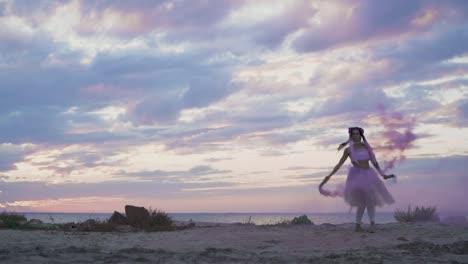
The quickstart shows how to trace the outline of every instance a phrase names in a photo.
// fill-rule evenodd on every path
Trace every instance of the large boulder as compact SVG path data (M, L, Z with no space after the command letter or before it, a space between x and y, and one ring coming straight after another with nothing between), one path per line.
M53 225L44 223L41 220L37 219L30 219L25 225L25 226L38 229L53 229Z
M81 231L97 231L97 221L93 219L89 219L83 222L78 224L78 230Z
M129 225L137 227L141 227L145 225L149 218L149 211L143 207L138 207L130 205L126 205L125 208L127 219Z
M28 222L29 225L42 225L43 223L41 220L37 219L30 219Z
M110 218L109 217L108 223L118 225L127 225L128 223L128 221L126 217L120 213L116 211L114 211L114 212Z
M77 231L78 229L78 224L77 224L73 222L67 222L69 223L61 224L61 226L62 230L67 231Z
M441 223L449 225L461 225L468 224L467 220L465 216L450 216L443 218L441 221Z

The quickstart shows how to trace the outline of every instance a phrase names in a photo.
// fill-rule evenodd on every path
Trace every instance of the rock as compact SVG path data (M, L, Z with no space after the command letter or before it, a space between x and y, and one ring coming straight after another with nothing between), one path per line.
M125 206L125 211L127 216L128 224L135 227L139 227L143 226L149 217L149 212L143 207L139 207L128 205Z
M468 223L466 217L464 216L450 216L442 219L441 223L451 225L463 225Z
M404 241L409 241L407 238L403 237L402 238L401 236L397 238L397 240Z
M120 213L116 211L114 211L114 212L110 218L109 217L108 223L118 225L127 225L128 223L128 221L126 217Z
M38 229L53 229L54 227L54 226L50 224L46 224L41 221L42 220L36 219L30 219L25 225L25 226Z
M30 220L29 220L28 224L33 226L34 225L42 225L43 223L41 220L37 219L32 219Z
M115 229L120 232L133 232L138 231L138 229L129 225L119 225L115 226Z
M72 222L67 223L63 224L62 228L63 228L64 231L77 231L78 227L78 225Z
M185 228L191 227L195 227L196 225L197 224L190 219L190 221L173 221L173 225L176 227L187 227ZM238 223L239 225L242 223ZM232 224L235 225L235 223Z
M81 231L95 231L96 229L96 224L97 224L96 220L93 219L89 219L84 222L79 224L78 226L78 230Z

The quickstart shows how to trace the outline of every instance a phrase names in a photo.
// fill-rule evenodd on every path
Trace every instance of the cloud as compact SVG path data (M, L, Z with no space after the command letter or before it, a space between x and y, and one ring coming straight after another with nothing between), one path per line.
M215 174L223 174L230 173L230 170L218 170L206 165L199 165L192 168L186 171L173 171L155 170L151 171L129 172L125 172L124 175L138 179L151 180L161 182L170 182L175 183L177 182L182 183L186 181L191 181L195 180L200 179L200 176L203 176Z
M226 157L224 158L211 158L205 159L206 162L213 163L221 161L231 160L234 158L230 157Z
M377 88L372 88L362 89L352 89L349 93L339 94L330 98L322 104L318 110L312 110L308 117L315 117L334 116L342 114L351 114L355 116L351 121L355 118L359 118L359 115L364 118L373 113L378 109L379 105L392 105L392 99L388 98L384 92Z
M230 76L220 76L214 80L213 76L201 76L193 79L187 91L183 95L183 100L184 104L187 108L200 107L206 106L212 103L224 98L238 89L235 84L231 82Z
M297 171L297 170L301 171L302 170L315 169L314 167L300 166L295 166L291 167L288 167L282 170L288 170L286 171L290 170Z
M458 155L453 156L430 158L408 158L407 160L403 161L395 166L395 174L403 176L408 175L412 175L411 178L407 176L405 177L407 182L414 184L418 184L418 182L425 182L432 181L433 184L435 180L439 184L457 181L457 179L463 179L467 177L465 167L468 160L468 156Z
M219 55L217 50L204 49L185 52L179 55L164 53L156 47L152 48L152 55L148 56L148 50L125 49L121 52L98 51L89 64L83 64L82 61L88 51L84 50L78 51L67 41L54 41L53 32L42 31L41 24L34 19L47 20L42 14L62 12L62 8L75 8L75 2L67 1L56 5L50 5L45 2L38 2L32 7L20 2L10 3L8 9L8 16L2 20L17 18L29 30L27 35L18 35L25 47L17 51L18 43L13 43L0 47L10 57L6 57L7 68L0 73L5 86L0 93L1 108L10 111L14 109L19 116L9 114L0 126L11 132L6 134L3 140L7 142L50 142L53 137L56 142L66 142L71 139L64 133L81 125L83 118L91 118L89 112L108 106L123 104L127 111L121 122L131 121L135 126L159 123L174 123L183 109L204 107L221 100L239 89L238 84L231 81L230 69L224 67L231 62L211 64L208 60ZM242 4L241 1L221 1L214 4L210 2L177 2L173 3L169 1L129 3L125 2L97 2L81 1L79 7L81 12L90 16L105 16L109 10L122 13L131 10L141 16L145 23L155 23L159 26L174 27L174 30L190 27L203 27L221 20L228 14L230 9ZM127 137L109 132L109 124L95 118L93 132L74 136L74 140L95 141L111 138L118 140ZM16 36L12 26L3 36ZM69 114L63 115L71 108L78 108L73 117ZM147 46L153 43L151 37L141 39ZM198 16L210 7L209 15ZM151 18L163 19L161 21L146 21ZM11 54L22 55L20 61ZM36 15L27 18L29 10ZM18 61L22 64L15 66L11 61ZM19 123L27 118L29 122ZM41 42L34 39L41 37ZM88 39L91 43L96 40Z
M237 162L235 149L245 148L255 154L259 161L270 155L290 155L305 148L336 146L347 138L345 130L339 138L336 131L351 124L372 128L382 125L375 120L379 104L399 113L417 116L415 127L423 135L428 124L461 128L466 127L466 63L462 63L468 46L466 25L468 5L463 1L391 1L383 3L372 1L190 1L83 1L4 1L0 3L0 75L3 84L0 90L0 170L7 173L5 181L38 178L56 182L65 180L88 181L109 178L143 181L162 194L173 198L187 190L234 195L256 191L255 187L230 181L234 169L221 167ZM90 197L118 195L117 191L136 196L140 187L145 197L152 197L150 188L142 183L132 183L127 191L122 183L51 185L38 181L41 196L30 196L28 200L83 197L73 187ZM153 146L159 154L181 159L185 169L168 169L162 164L157 170L138 161ZM1 182L14 191L17 187L16 201L22 200L20 191L29 195L34 185ZM433 132L431 140L444 142L443 133ZM291 170L292 176L308 176L306 170ZM420 146L416 151L441 152ZM408 170L416 181L421 173ZM415 164L420 169L430 160ZM196 166L201 161L210 165Z
M184 80L184 76L178 79L186 82L179 85L177 92L162 94L159 92L144 98L133 108L131 108L129 113L135 124L145 124L173 122L177 120L181 111L185 109L206 107L213 103L223 99L233 92L237 91L239 86L231 80L230 76L227 76L213 69L212 73L207 71L206 76L192 76L191 79Z
M468 101L467 99L463 99L456 102L455 121L454 119L455 124L459 126L464 127L468 126Z
M93 151L82 148L80 151L70 151L54 155L49 155L47 161L39 162L32 159L29 160L30 164L37 166L39 171L45 170L46 171L50 171L53 176L58 176L63 177L70 176L71 173L75 171L86 170L93 168L102 168L116 166L122 166L125 161L121 159L118 159L114 161L108 161L107 158L119 155L115 150L103 149L101 148L97 150Z
M250 26L246 31L253 32L255 41L271 49L277 48L290 35L305 27L306 27L308 20L314 16L317 11L309 2L298 1L290 5L290 7L277 15L266 20Z
M317 16L321 18L321 13L326 13L328 11L334 15L327 16L323 15L322 22L313 24L300 36L294 40L293 47L300 52L314 52L346 45L364 43L371 40L386 39L403 36L406 34L416 34L430 30L432 26L440 21L451 21L460 22L460 18L466 19L466 4L462 1L424 1L420 0L408 2L403 0L389 1L382 3L369 0L362 0L360 1L331 1L319 7Z
M201 51L176 57L164 55L146 56L143 52L117 55L101 53L90 67L77 65L71 68L66 65L54 69L40 67L10 68L0 73L6 88L0 91L1 102L0 113L5 117L0 124L0 128L6 131L3 135L6 142L50 142L51 138L58 142L66 142L68 138L63 134L68 130L87 123L94 123L95 129L106 130L111 124L89 113L108 106L123 105L127 110L120 122L131 121L134 125L151 124L158 122L175 123L182 109L204 107L221 100L239 89L238 84L232 81L228 70L219 65L210 65L205 63L206 59L214 55ZM90 134L72 137L76 139L95 141L107 138L119 139L123 136L106 131L95 131ZM75 109L73 113L68 113L71 108ZM22 77L28 74L28 78Z
M134 182L126 180L126 181L91 183L72 183L50 184L43 182L0 182L1 190L0 203L13 203L19 201L31 201L51 199L59 199L89 197L124 197L121 199L136 199L159 200L175 199L183 201L193 199L207 199L211 200L211 197L257 197L261 196L270 197L281 195L295 195L296 199L289 201L292 207L293 201L298 202L297 198L311 195L310 190L319 184L314 181L310 183L293 186L282 186L259 188L255 186L244 186L240 184L225 181L211 182L171 182L149 181ZM389 186L390 191L394 194L400 204L406 205L406 201L412 204L425 204L430 200L420 195L414 196L416 189L426 193L432 193L435 188L446 193L449 189L452 194L465 193L464 187L461 183L466 182L465 166L468 156L452 156L443 158L430 158L408 159L396 166L395 172L400 178L398 184ZM168 176L173 175L186 176L188 172L199 176L212 173L218 173L216 169L208 166L195 166L188 170L150 172ZM323 172L305 174L299 169L296 175L290 175L292 179L305 180L323 177ZM438 197L438 204L459 204L458 197L454 196L446 196L442 199Z
M381 3L377 3L374 1L336 1L332 3L340 3L341 5L322 6L322 10L318 9L318 16L323 12L327 12L326 8L333 9L336 13L332 18L319 24L315 24L293 42L293 47L300 52L312 52L335 47L339 45L348 44L362 41L385 34L393 34L407 29L412 19L420 8L422 1L413 1L410 3L400 0Z
M244 1L222 0L216 2L206 1L134 1L130 2L126 1L102 1L98 2L90 1L81 1L82 20L77 30L83 34L100 33L112 33L123 37L148 33L154 31L179 31L185 34L189 34L193 32L208 30L213 27L227 15L233 9L242 5Z
M13 143L18 144L30 142L47 141L53 138L60 137L63 132L63 128L61 125L63 121L58 115L55 109L40 108L32 108L23 110L21 109L11 111L13 112L7 113L3 112L2 120L0 122L0 127L3 132L0 137L1 142Z
M387 44L375 49L374 51L376 59L388 59L397 61L408 67L425 67L429 66L433 63L437 63L466 53L468 49L466 45L468 42L468 29L462 24L442 24L436 26L432 31L406 40Z
M0 201L5 202L51 199L73 198L93 196L114 196L137 197L144 197L175 198L181 195L181 188L188 187L213 186L221 186L229 183L188 183L184 184L153 182L150 181L140 182L116 181L114 182L88 183L71 183L51 184L44 182L1 182L2 193L0 197ZM186 197L190 197L189 193Z
M397 201L396 207L405 208L409 205L413 205L436 206L439 211L462 211L467 207L464 203L466 196L466 183L468 178L465 167L468 160L468 156L464 155L453 155L444 157L408 159L396 165L393 172L399 177L398 183L390 187L392 193Z
M26 157L26 156L34 152L38 147L31 144L16 145L9 143L4 143L0 145L0 171L8 171L16 169L15 163L22 162ZM2 175L2 177L10 177L8 176Z

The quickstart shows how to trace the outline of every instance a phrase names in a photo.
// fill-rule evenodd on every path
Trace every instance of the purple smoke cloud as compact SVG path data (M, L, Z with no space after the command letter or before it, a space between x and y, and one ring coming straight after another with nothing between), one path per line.
M385 161L383 169L384 173L390 169L394 168L395 163L405 159L404 151L414 146L414 142L418 137L413 131L416 121L414 117L407 116L399 112L387 112L384 106L380 104L379 109L379 120L385 129L381 136L384 140L384 145L376 147L383 153Z

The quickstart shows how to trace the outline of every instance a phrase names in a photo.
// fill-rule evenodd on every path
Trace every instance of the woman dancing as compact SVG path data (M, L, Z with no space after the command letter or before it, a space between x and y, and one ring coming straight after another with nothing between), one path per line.
M376 172L369 165L369 159L383 179L387 179L395 177L395 175L385 175L379 166L372 149L365 138L363 129L359 127L352 127L348 129L349 136L349 140L339 145L338 150L340 150L348 144L349 146L344 152L339 162L328 176L326 176L319 186L320 193L327 196L343 196L345 201L350 205L357 207L356 216L356 231L364 231L361 226L364 212L367 207L368 214L371 225L368 232L375 233L375 207L384 205L394 203L394 199L385 186L383 181L379 178ZM323 185L330 179L333 174L338 170L347 159L349 155L353 166L349 168L346 183L343 191L338 191L331 192L323 189Z

